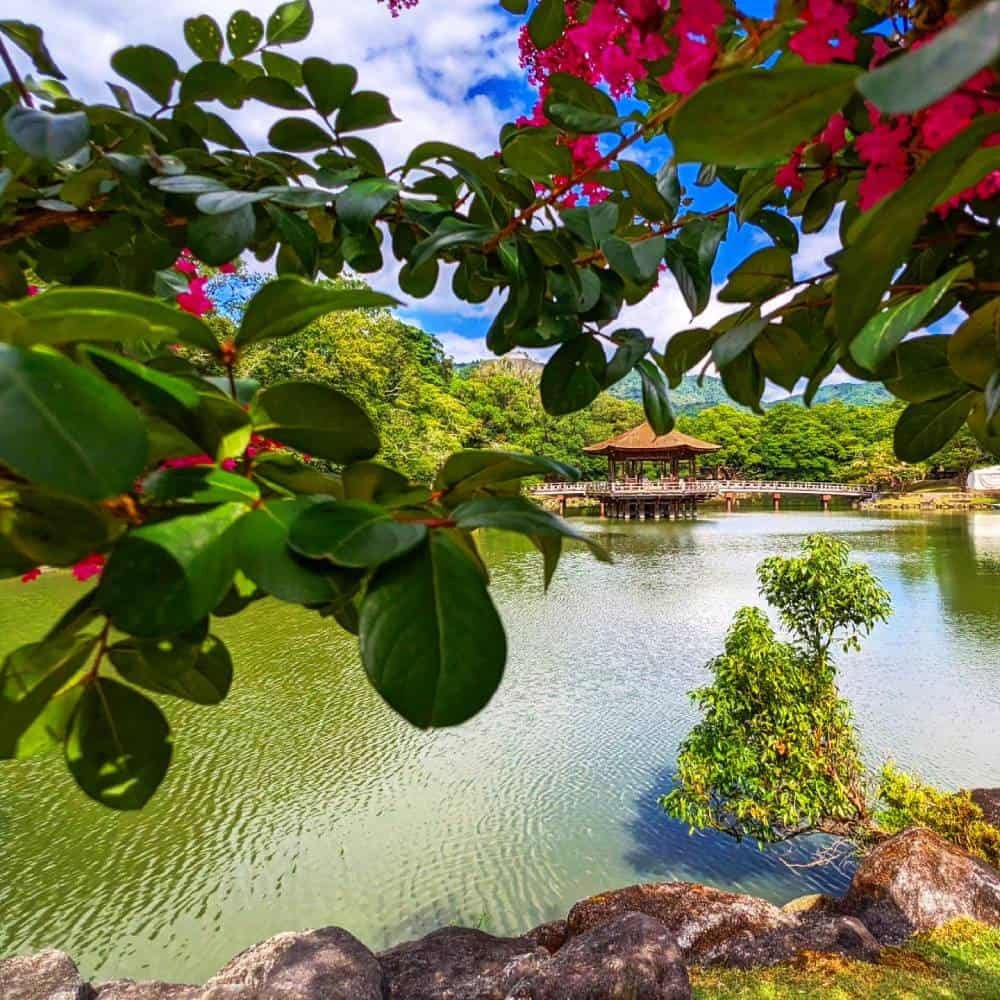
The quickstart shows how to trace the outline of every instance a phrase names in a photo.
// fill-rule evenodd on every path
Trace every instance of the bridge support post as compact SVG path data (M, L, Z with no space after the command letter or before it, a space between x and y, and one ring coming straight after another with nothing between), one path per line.
M603 520L607 518L606 502L604 498L601 498L599 502L600 504L600 519Z
M567 499L565 495L561 495L557 498L558 500L559 515L565 518L567 507Z
M821 500L822 510L825 512L829 512L830 508L831 500L832 499L830 495L822 495Z
M773 493L772 498L773 510L776 512L780 511L781 507L781 503L782 495L779 493Z
M725 496L726 511L728 514L732 514L734 510L735 496L731 493L727 493Z

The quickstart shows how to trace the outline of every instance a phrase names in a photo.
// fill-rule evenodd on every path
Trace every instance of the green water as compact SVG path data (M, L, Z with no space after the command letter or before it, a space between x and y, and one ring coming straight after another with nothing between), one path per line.
M511 933L562 915L576 898L640 880L691 879L761 894L779 902L804 892L842 889L850 873L844 868L794 870L774 856L712 836L691 836L659 814L655 799L667 787L677 745L694 718L684 693L705 680L704 663L717 652L733 611L755 599L754 567L766 555L791 552L805 534L823 529L843 536L892 590L897 616L842 667L842 688L855 704L866 752L874 763L888 756L946 786L1000 783L1000 514L939 517L787 512L708 515L696 523L584 522L617 556L611 567L571 551L547 597L542 597L537 556L517 539L490 536L485 544L511 640L507 678L492 705L467 727L427 735L410 729L381 704L362 678L353 641L314 616L271 602L219 627L238 663L233 694L220 708L167 704L177 737L176 763L156 799L139 815L115 815L89 802L75 789L58 758L0 765L0 955L58 945L74 954L85 974L201 981L242 948L281 930L337 923L376 949L449 922L475 923L495 933ZM30 586L10 582L0 588L0 647L32 640L81 589L77 582L55 573Z

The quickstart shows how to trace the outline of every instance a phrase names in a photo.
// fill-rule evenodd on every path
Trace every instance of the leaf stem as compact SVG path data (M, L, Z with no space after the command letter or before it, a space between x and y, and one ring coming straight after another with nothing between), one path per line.
M21 99L26 106L30 108L34 108L34 102L23 81L16 67L3 39L0 37L0 56L7 70L11 80L20 95Z

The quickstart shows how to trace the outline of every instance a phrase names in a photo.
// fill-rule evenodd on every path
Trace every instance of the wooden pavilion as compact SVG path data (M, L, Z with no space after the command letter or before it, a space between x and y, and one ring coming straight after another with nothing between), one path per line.
M688 475L693 479L697 478L697 465L699 456L720 451L722 446L700 440L676 430L664 435L656 435L649 423L644 423L616 437L584 448L586 454L594 456L606 456L608 460L608 482L612 483L620 481L635 482L643 479L647 463L651 465L656 474L652 478L660 481L680 479L681 464L686 462Z

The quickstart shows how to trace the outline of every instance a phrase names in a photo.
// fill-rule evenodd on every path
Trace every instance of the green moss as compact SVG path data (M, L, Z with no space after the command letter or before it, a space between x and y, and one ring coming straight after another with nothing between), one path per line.
M833 956L805 954L796 963L747 972L714 969L692 971L695 1000L788 1000L793 997L808 1000L972 1000L996 1000L1000 995L1000 930L961 919L927 935L917 936L904 947L885 950L877 964L856 962Z

